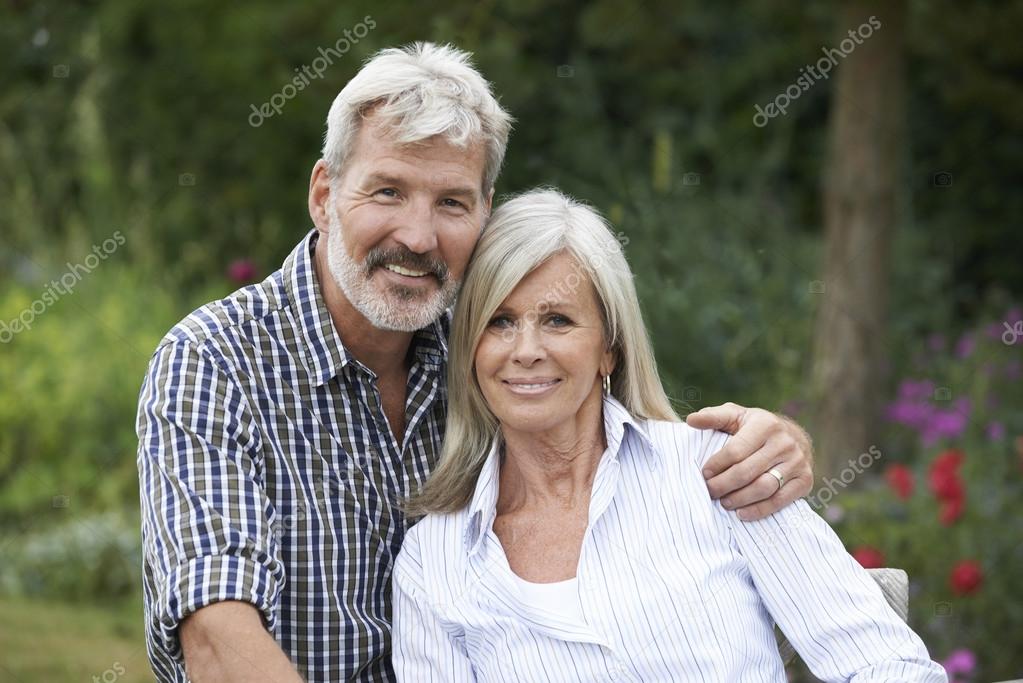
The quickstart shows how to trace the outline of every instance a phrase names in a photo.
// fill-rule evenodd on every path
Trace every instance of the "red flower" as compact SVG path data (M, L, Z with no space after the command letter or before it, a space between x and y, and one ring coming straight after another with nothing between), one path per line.
M257 270L255 265L251 260L245 259L239 259L234 261L228 266L227 273L228 278L234 282L240 284L245 284L251 282L256 278Z
M939 500L957 499L963 496L962 485L958 473L959 467L964 457L961 451L954 449L949 449L941 454L933 461L929 473L929 487Z
M957 563L950 573L949 582L953 592L959 595L966 595L974 593L980 587L983 582L984 577L982 569L978 562L971 560L964 560Z
M932 470L939 470L956 472L964 459L965 456L961 450L955 448L951 448L943 452L936 458L932 464Z
M959 497L942 500L939 518L940 523L945 526L950 526L962 516L965 503L964 495Z
M860 546L852 552L852 556L865 568L881 568L885 566L885 559L882 553L878 550L870 546Z
M885 471L884 475L888 484L898 498L905 500L911 497L914 489L914 480L912 472L906 465L895 464L888 467Z

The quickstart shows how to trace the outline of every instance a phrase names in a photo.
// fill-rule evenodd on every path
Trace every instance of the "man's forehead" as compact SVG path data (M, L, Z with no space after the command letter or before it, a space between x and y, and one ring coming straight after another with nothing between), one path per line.
M481 187L485 166L485 149L481 140L466 146L457 145L441 135L435 135L425 139L411 142L398 141L396 131L381 121L369 118L358 133L352 152L370 166L368 173L397 177L422 170L426 165L430 178L439 184L463 183L468 179Z

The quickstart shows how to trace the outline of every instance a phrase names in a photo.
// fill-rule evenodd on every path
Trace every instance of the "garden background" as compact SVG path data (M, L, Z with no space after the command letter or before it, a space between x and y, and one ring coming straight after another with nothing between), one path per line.
M429 6L409 1L269 3L7 0L0 13L0 681L151 680L141 635L139 522L134 423L138 389L151 352L169 327L193 308L270 274L309 227L305 193L331 101L364 59L380 48L428 38L467 48L517 121L497 195L550 183L595 204L623 233L666 383L681 412L729 400L785 412L806 425L818 444L818 487L811 500L863 564L904 567L911 577L911 623L959 682L1023 678L1023 367L1023 249L1020 238L1023 137L1023 2L863 2L490 0Z

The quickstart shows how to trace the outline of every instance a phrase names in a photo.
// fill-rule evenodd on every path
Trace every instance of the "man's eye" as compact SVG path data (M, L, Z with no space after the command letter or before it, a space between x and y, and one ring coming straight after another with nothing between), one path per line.
M452 208L464 209L467 207L463 203L457 200L451 198L447 198L441 201L445 207Z

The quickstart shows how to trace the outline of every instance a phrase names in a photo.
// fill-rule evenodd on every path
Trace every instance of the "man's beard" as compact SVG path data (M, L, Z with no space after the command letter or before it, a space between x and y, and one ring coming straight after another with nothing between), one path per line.
M347 249L339 216L331 202L328 208L330 230L327 241L328 264L332 277L352 304L374 327L390 331L411 332L425 327L438 318L455 302L461 282L450 277L447 264L401 247L388 249L372 248L361 265L352 259ZM423 278L436 277L440 287L432 291L393 284L382 285L372 281L373 272L384 264L390 264L413 270L429 272Z

